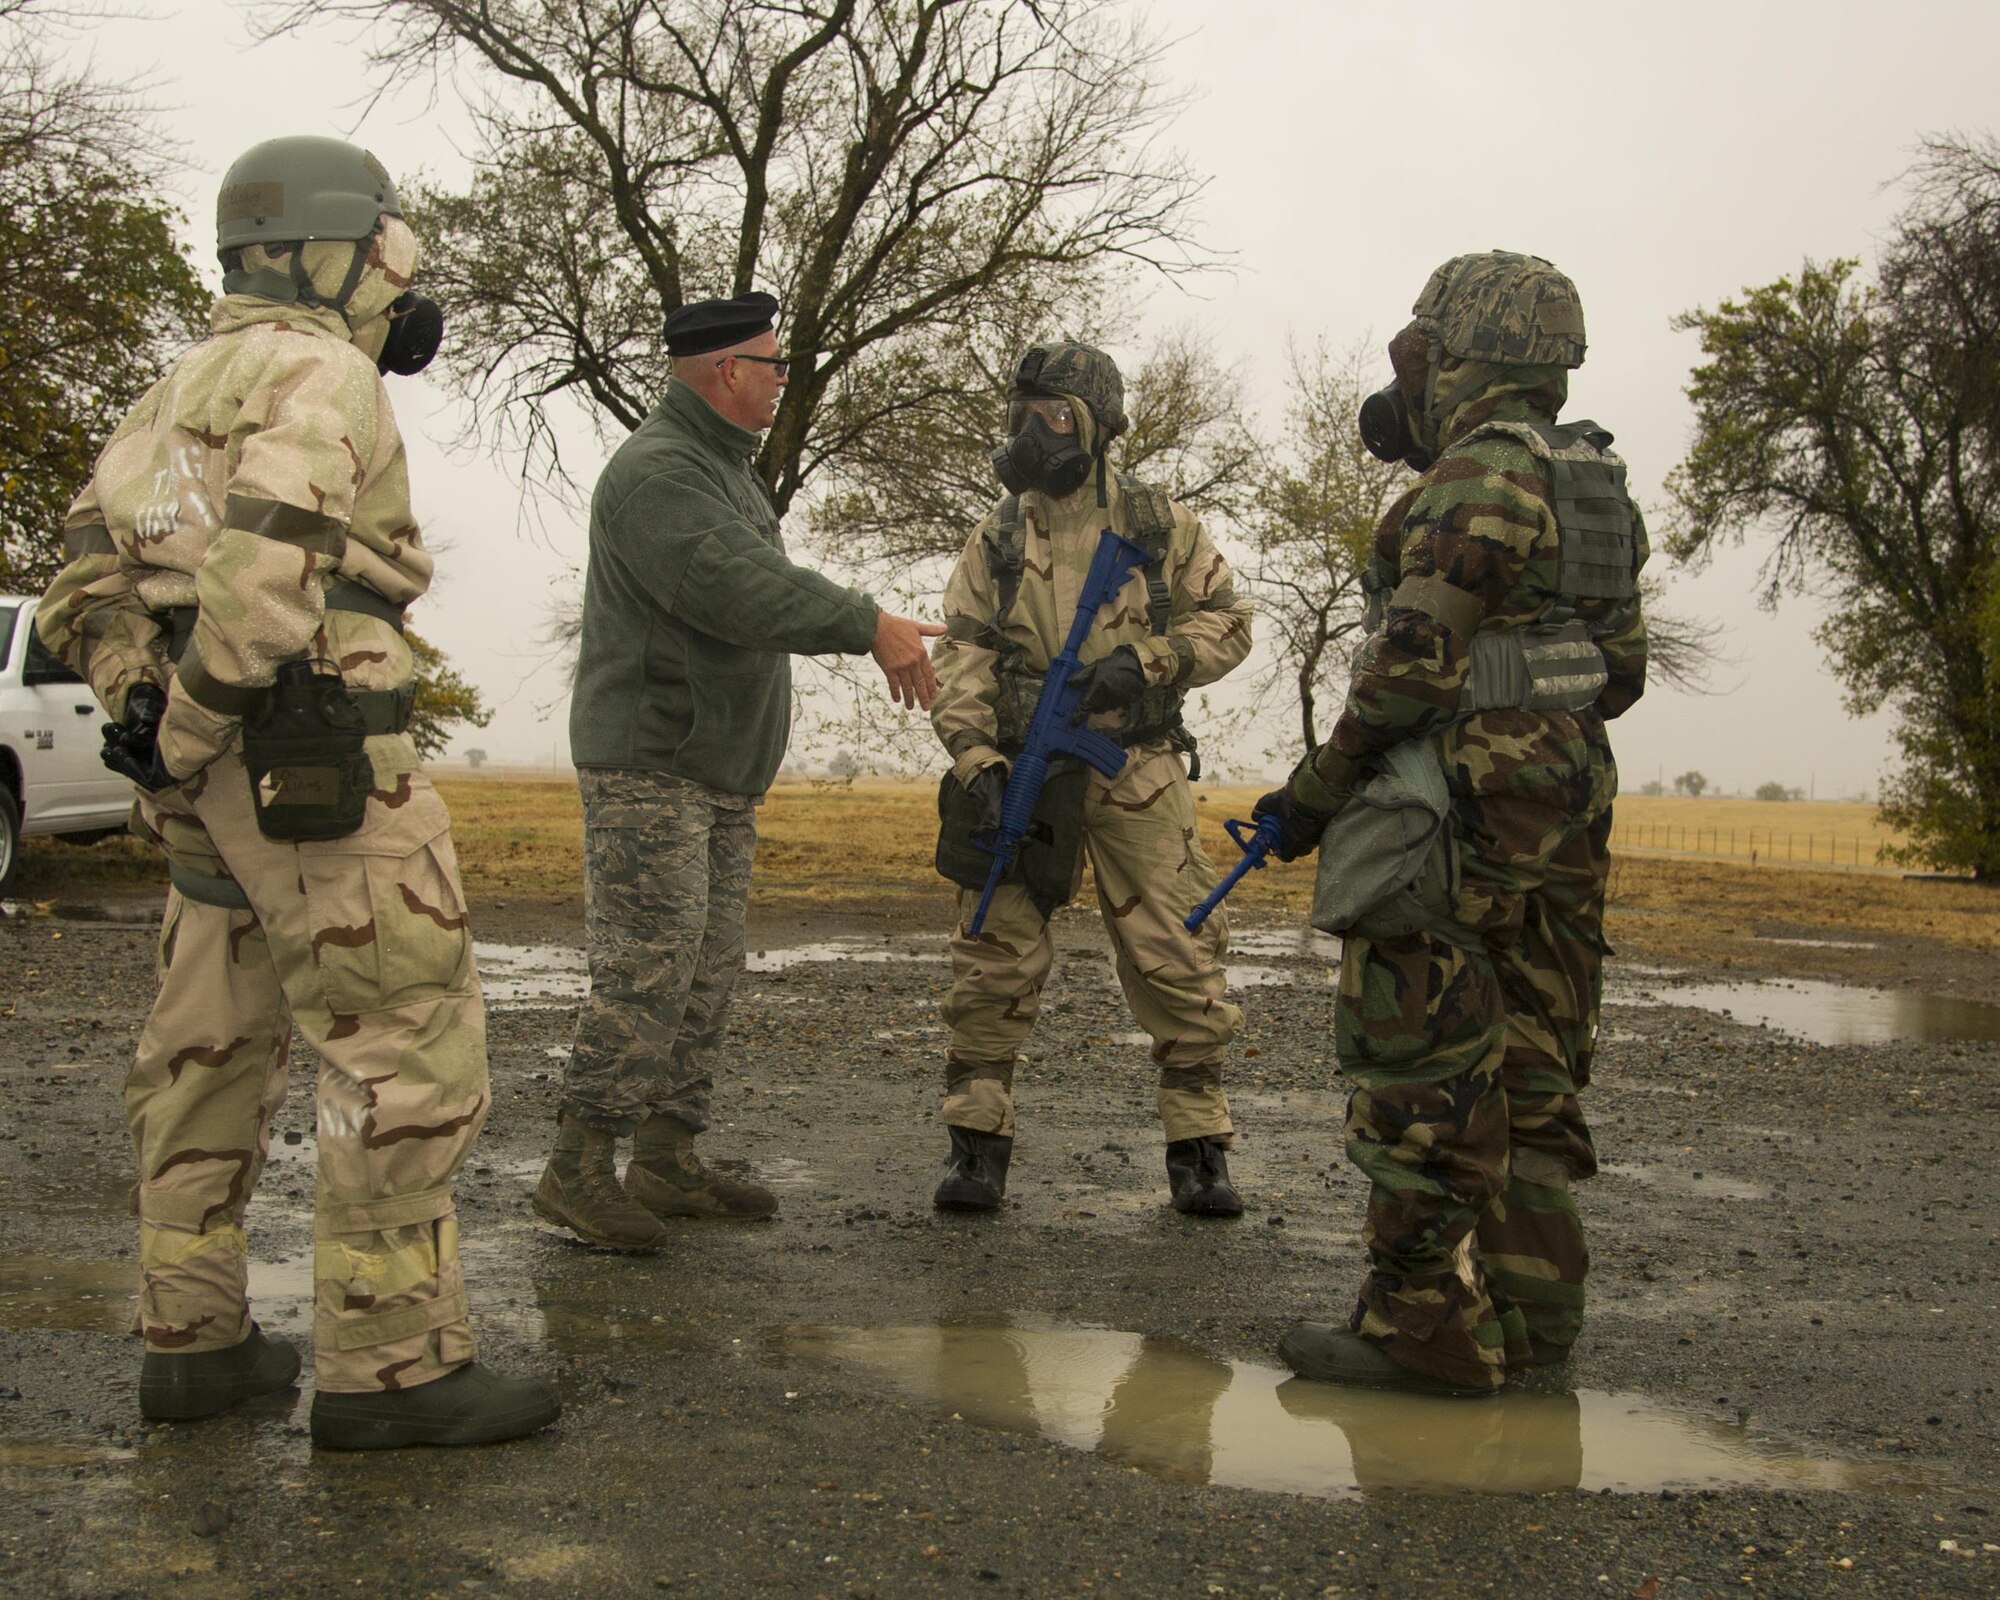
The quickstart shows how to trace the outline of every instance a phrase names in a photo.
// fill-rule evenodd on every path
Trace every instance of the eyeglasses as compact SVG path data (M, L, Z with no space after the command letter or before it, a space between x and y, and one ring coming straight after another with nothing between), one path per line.
M715 363L719 369L729 360L748 361L772 367L774 376L781 380L787 378L792 358L775 357L747 354L739 354L722 358Z

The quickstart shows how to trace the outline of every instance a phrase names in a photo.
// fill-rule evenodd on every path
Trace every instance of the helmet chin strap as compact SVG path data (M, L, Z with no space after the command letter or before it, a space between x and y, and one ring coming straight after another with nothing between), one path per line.
M351 241L351 259L337 296L330 300L321 296L313 285L303 262L307 242L301 241L291 253L290 274L299 303L312 307L323 307L337 310L345 321L347 304L358 285L366 266L371 235L367 238Z

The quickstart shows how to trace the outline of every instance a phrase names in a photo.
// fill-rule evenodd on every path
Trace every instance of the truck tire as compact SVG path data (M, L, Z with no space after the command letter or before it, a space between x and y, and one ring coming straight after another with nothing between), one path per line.
M20 860L20 812L18 802L10 789L0 783L0 895L6 894L11 887Z

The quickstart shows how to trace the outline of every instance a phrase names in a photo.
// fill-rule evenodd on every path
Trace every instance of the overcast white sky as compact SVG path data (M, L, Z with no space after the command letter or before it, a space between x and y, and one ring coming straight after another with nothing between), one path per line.
M1424 7L1332 0L1154 0L1144 8L1169 38L1168 77L1196 94L1171 136L1213 180L1201 205L1201 231L1236 267L1188 294L1163 288L1148 314L1211 329L1223 354L1249 357L1255 402L1274 419L1281 404L1285 341L1392 334L1433 266L1452 254L1496 246L1547 255L1579 282L1589 323L1590 361L1573 377L1568 417L1593 416L1616 432L1638 494L1660 521L1661 481L1686 447L1691 416L1682 393L1696 341L1669 328L1673 315L1795 270L1803 256L1872 255L1899 198L1891 187L1924 133L1992 128L2000 5L1938 0L1892 8L1853 0L1685 0L1676 6L1439 3ZM144 82L189 161L182 187L196 235L206 236L216 180L242 146L284 132L328 132L362 139L400 176L421 166L448 180L459 175L456 110L394 100L356 124L366 85L358 49L342 34L252 46L243 8L214 0L186 0L168 18L104 23L84 42L107 77ZM563 682L534 643L549 593L583 557L582 529L554 522L542 540L519 533L513 463L446 453L458 427L451 401L423 381L397 380L393 391L410 445L417 512L443 553L440 583L413 618L498 708L492 727L459 740L504 761L567 761ZM1812 638L1813 603L1789 600L1774 618L1754 606L1755 549L1671 579L1671 605L1722 622L1737 661L1707 698L1655 692L1616 726L1626 787L1696 767L1726 791L1775 779L1827 797L1872 793L1890 753L1886 717L1848 718Z

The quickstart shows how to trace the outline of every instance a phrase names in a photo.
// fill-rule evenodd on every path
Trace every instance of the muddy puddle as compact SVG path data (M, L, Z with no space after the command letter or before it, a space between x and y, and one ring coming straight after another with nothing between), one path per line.
M1752 1433L1741 1425L1630 1393L1513 1391L1475 1401L1397 1395L1302 1381L1277 1368L1219 1360L1185 1346L1132 1333L1061 1325L1000 1322L881 1328L790 1327L765 1336L769 1355L872 1380L975 1426L1046 1438L1170 1480L1330 1498L1375 1491L1536 1493L1567 1489L1635 1493L1701 1489L1843 1490L1892 1488L1914 1480L1884 1466L1810 1453Z
M1766 1027L1826 1045L2000 1041L2000 1004L1911 993L1860 988L1805 980L1661 987L1640 1001L1625 996L1626 1003L1688 1006L1711 1011L1747 1027Z
M474 948L485 998L490 1005L509 1007L568 1004L580 1000L589 989L584 951L560 945L516 946L476 942Z
M916 962L942 963L948 959L942 939L931 937L921 941L853 938L810 943L795 947L757 949L746 953L745 970L754 973L778 972L802 964L833 962L863 963Z

